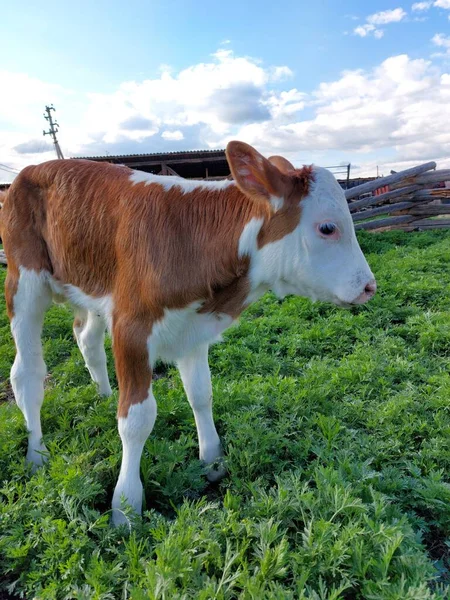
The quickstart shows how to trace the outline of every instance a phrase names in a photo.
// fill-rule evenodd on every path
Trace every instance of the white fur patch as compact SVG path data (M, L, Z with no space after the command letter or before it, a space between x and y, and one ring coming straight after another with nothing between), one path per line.
M38 272L19 266L20 274L16 293L13 300L14 316L11 322L11 330L15 341L17 352L11 372L11 382L16 401L24 416L29 434L27 460L36 466L42 465L45 457L41 454L47 450L42 442L42 434L40 416L40 411L44 396L44 380L46 373L46 368L43 358L41 335L45 311L51 303L51 294L47 282L47 274L43 272Z
M165 176L148 173L141 171L135 170L130 177L130 182L134 184L145 183L146 185L155 184L161 185L166 191L178 186L183 193L187 193L202 189L213 190L221 190L235 184L235 182L231 180L205 181L199 180L190 180L175 176Z
M189 354L200 345L212 343L220 339L220 334L232 324L233 318L229 315L213 313L199 314L197 311L202 303L196 302L183 309L165 310L164 317L153 326L152 332L148 339L148 346L151 365L159 358L168 362L173 362Z
M120 417L117 422L123 450L121 468L112 501L113 515L113 525L128 523L121 509L122 495L137 514L141 514L143 489L140 477L140 463L142 451L146 441L152 430L157 416L157 405L150 385L147 399L141 403L130 406L127 417Z
M61 284L57 282L49 275L48 281L54 294L65 298L76 307L79 307L103 317L110 333L112 330L112 315L114 306L113 304L112 295L109 294L102 297L95 297L87 295L79 288L70 284Z
M238 256L241 258L245 256L254 257L257 251L257 237L260 231L264 221L263 218L252 218L245 226L239 239Z
M271 195L269 200L274 210L276 211L278 210L283 206L284 200L282 197L278 197Z

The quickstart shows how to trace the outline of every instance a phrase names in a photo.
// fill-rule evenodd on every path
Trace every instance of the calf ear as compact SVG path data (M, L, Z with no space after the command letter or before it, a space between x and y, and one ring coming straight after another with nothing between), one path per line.
M283 157L279 156L272 156L267 159L283 173L295 172L295 168L288 160Z
M258 201L269 201L275 206L279 206L280 202L286 197L289 187L290 178L279 170L275 165L270 162L252 147L244 142L233 141L228 143L226 150L226 155L232 175L237 185L244 194Z

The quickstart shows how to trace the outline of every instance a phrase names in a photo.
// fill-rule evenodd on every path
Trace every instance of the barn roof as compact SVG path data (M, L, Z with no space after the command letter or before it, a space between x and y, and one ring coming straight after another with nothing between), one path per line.
M126 165L131 168L157 174L170 175L178 175L185 178L194 179L222 179L227 177L230 173L224 149L217 150L201 150L138 154L73 157L73 160L82 159Z
M153 159L163 159L167 158L171 159L178 158L197 158L202 157L209 158L215 155L223 157L225 154L225 149L219 149L215 150L198 150L176 151L162 153L158 152L150 153L128 154L120 155L89 156L72 157L75 159L83 159L105 161L113 161L121 159L131 159L145 157Z

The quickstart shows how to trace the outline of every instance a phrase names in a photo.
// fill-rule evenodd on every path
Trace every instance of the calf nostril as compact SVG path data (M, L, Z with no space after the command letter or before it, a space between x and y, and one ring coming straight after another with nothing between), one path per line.
M377 289L376 282L375 280L371 280L365 287L365 293L369 295L374 295Z

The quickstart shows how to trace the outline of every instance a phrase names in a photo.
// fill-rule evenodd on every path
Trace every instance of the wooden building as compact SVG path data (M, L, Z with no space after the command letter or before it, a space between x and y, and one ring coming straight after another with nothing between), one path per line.
M107 162L115 164L121 164L131 168L155 174L168 175L176 175L189 179L223 179L229 176L230 172L224 150L206 150L201 151L190 151L163 153L120 155L114 156L110 155L93 157L75 157L72 161L82 158L99 162Z
M124 165L130 168L154 174L169 175L176 175L188 179L197 179L218 180L230 177L230 171L224 150L201 150L197 151L190 151L159 153L97 156L75 157L68 160L85 159L98 162L106 162ZM367 178L350 180L350 165L328 167L334 173L342 187L346 189L367 180ZM0 189L7 189L10 184L0 184ZM341 180L340 176L344 176Z

